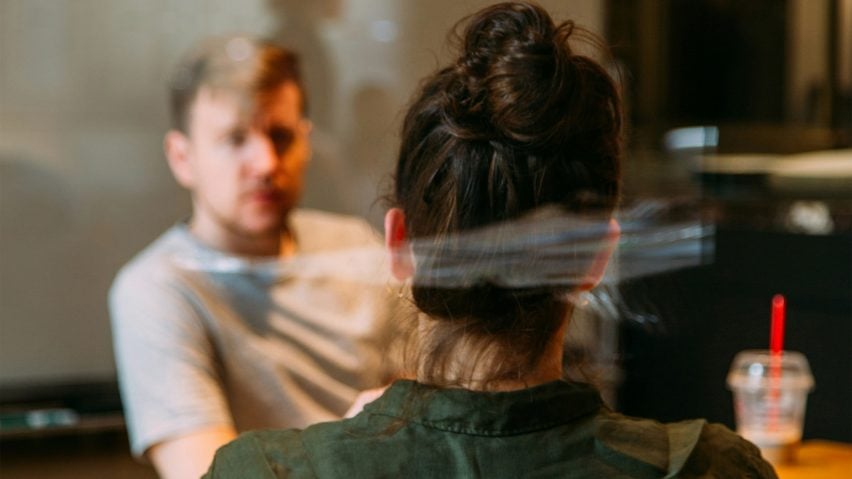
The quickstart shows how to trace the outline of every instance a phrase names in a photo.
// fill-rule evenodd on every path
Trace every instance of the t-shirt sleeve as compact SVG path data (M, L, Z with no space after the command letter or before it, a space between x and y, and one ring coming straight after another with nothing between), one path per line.
M373 308L369 314L369 341L365 344L369 349L367 356L380 358L377 360L367 360L366 364L376 364L377 374L385 384L405 375L404 354L411 331L401 325L416 324L416 309L408 297L411 291L405 291L403 286L392 279L381 234L361 218L307 210L298 210L294 216L294 224L301 243L309 254L344 251L339 265L344 271L335 271L346 279L356 271L353 286L371 296Z
M126 420L133 454L138 457L154 444L207 427L232 425L232 421L222 388L213 346L206 331L200 314L194 306L188 288L175 276L170 277L159 271L132 269L120 272L110 291L109 304L115 354Z
M734 477L746 479L777 479L777 475L771 465L763 459L758 448L723 425L717 424L706 424L692 453L678 476L686 478L695 477Z
M389 274L390 268L381 235L365 221L359 219L351 221L349 237L363 248L373 252L376 258L374 276L380 280L375 284L368 283L366 287L371 288L378 298L372 329L373 347L382 359L380 363L381 375L384 385L400 378L407 376L405 354L407 348L411 348L412 332L409 325L416 324L417 309L410 297L411 292L408 286L396 282Z

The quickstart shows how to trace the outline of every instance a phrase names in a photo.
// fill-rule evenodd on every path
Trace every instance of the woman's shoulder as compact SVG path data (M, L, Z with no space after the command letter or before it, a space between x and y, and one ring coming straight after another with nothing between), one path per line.
M263 479L284 478L316 478L302 443L302 430L293 429L287 430L265 430L243 433L236 439L218 449L205 478L228 478L247 477Z
M684 464L681 473L678 477L732 477L755 478L777 478L775 471L769 463L762 458L760 451L756 446L735 433L722 424L705 423L700 436Z
M717 477L776 478L774 470L761 456L757 448L723 425L710 423L702 419L698 419L669 423L662 423L654 420L630 417L615 413L606 412L599 415L596 421L595 438L604 455L628 468L645 468L649 467L666 472L665 477Z

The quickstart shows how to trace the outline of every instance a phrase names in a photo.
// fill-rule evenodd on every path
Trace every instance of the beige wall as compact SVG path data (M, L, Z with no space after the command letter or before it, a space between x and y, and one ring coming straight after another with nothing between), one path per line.
M824 125L830 123L830 99L828 93L830 85L828 58L828 48L830 29L830 22L837 22L834 27L838 30L837 47L837 69L839 94L849 95L852 90L852 0L838 0L837 5L837 15L831 18L829 0L791 0L788 4L789 51L787 100L788 118L794 121L808 121L808 109L816 107L815 120ZM816 105L809 105L809 96L816 92Z
M114 372L105 302L107 290L117 268L174 221L189 213L187 196L172 181L161 154L161 137L167 126L164 83L178 55L200 37L235 31L273 34L304 52L317 132L305 203L312 206L364 215L376 224L383 208L374 204L380 180L386 177L392 163L400 112L419 78L436 66L445 53L442 41L449 26L462 15L490 2L442 0L239 0L0 0L0 384L12 380L42 380L73 375L108 376ZM603 0L561 1L542 1L558 15L569 15L598 32L603 22Z
M788 5L789 37L788 46L789 50L787 100L788 118L804 122L808 112L808 96L812 90L821 88L824 92L828 82L827 75L828 69L827 58L828 0L791 0ZM827 105L821 104L816 107L822 115L821 120L826 121ZM828 101L823 92L822 101Z
M840 33L838 57L839 61L838 69L840 76L840 85L848 94L852 95L852 0L840 0L838 8L839 12L837 20Z

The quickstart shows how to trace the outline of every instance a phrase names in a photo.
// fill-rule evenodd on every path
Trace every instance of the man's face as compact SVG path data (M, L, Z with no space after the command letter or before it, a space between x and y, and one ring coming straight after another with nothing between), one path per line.
M187 135L185 135L187 178L178 178L192 192L194 212L192 226L195 233L214 245L225 246L234 242L243 243L277 237L286 226L287 213L295 206L301 194L304 169L310 153L308 140L309 122L303 118L301 94L297 85L287 82L263 99L255 102L256 107L248 113L240 96L227 91L201 88L192 106Z

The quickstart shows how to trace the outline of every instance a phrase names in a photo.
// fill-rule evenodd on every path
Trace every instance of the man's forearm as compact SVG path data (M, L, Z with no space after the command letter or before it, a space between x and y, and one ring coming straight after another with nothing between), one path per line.
M157 444L151 447L146 454L162 479L176 479L199 478L207 471L217 449L236 437L236 431L230 427L216 427L198 431Z

